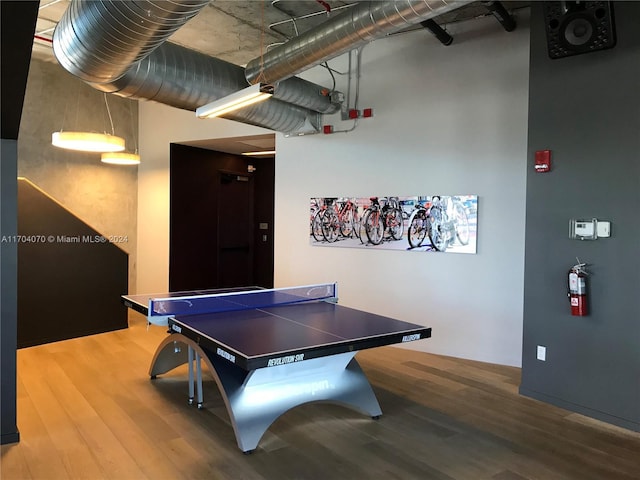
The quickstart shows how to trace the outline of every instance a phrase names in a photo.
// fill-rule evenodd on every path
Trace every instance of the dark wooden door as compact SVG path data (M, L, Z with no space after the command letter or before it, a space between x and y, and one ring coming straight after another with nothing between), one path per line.
M218 242L218 251L217 282L220 287L245 286L254 284L253 271L253 179L245 174L221 171L219 177L217 222Z

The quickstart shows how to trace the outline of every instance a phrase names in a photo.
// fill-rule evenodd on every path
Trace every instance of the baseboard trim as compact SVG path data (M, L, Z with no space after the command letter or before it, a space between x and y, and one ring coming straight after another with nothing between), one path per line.
M579 405L539 392L520 387L518 392L522 395L577 413L636 432L640 432L640 423L630 420L608 414L603 412Z
M20 435L19 431L15 431L17 432L8 433L4 433L0 435L0 445L4 445L14 443L18 443L20 440Z

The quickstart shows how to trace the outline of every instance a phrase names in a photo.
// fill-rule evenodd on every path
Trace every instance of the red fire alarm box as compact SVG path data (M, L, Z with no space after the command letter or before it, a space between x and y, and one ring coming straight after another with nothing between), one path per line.
M535 152L535 171L540 173L543 172L549 172L551 167L551 150L540 150Z

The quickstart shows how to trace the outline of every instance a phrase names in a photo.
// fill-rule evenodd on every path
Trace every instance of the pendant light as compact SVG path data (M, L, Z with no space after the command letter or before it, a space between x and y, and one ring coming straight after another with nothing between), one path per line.
M131 101L129 101L129 108L131 124L131 130L134 138L135 146L135 153L125 152L106 152L101 154L101 162L116 165L138 165L141 161L138 152L136 137L136 131L133 119L133 112L131 108Z
M121 137L115 136L112 119L105 92L104 99L111 126L111 134L79 131L62 131L52 133L52 145L60 148L78 151L91 152L120 152L125 150L125 140Z

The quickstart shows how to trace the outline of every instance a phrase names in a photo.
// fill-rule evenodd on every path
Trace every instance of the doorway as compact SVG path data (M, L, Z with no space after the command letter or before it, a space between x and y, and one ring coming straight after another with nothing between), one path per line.
M236 155L172 143L170 166L170 234L169 287L171 291L180 291L254 285L269 288L273 287L273 255L274 181L275 161L273 157L256 160Z

